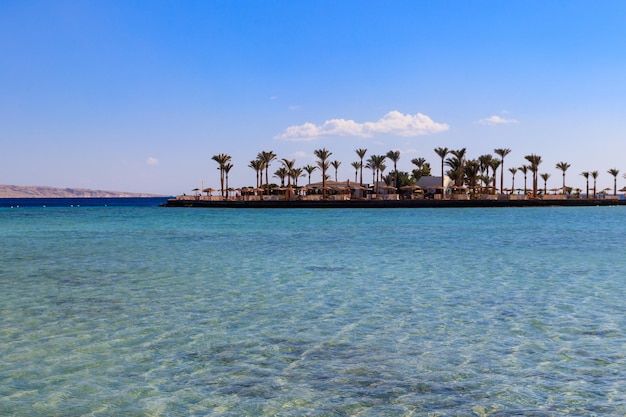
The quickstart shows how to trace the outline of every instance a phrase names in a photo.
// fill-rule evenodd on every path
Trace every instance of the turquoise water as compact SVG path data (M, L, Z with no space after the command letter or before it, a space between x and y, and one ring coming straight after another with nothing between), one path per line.
M0 415L33 416L358 416L613 416L626 414L626 355L625 258L626 208L620 207L493 209L370 209L321 210L171 209L155 207L40 207L0 209Z

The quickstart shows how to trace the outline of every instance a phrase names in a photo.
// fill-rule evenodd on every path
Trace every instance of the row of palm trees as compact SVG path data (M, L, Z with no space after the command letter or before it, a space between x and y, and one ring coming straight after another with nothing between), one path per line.
M443 147L438 147L433 150L441 159L441 187L444 188L444 175L449 176L458 190L466 186L473 189L481 187L497 191L497 170L500 169L500 193L504 194L504 160L512 151L508 148L495 148L494 155L486 154L474 159L467 159L466 148L454 150ZM363 187L363 168L372 169L372 181L375 185L377 195L381 181L399 190L401 186L413 185L422 177L431 175L431 165L423 158L415 158L410 161L417 167L410 172L398 171L397 164L400 159L400 150L391 150L383 155L372 155L366 160L367 149L356 149L355 152L359 159L350 164L355 170L355 181ZM323 147L313 151L317 160L315 165L295 166L295 160L284 158L279 160L281 166L273 173L273 177L279 178L282 186L291 187L292 183L297 187L299 178L307 175L310 184L312 173L317 170L321 171L323 199L326 197L326 181L331 178L327 173L330 167L334 167L334 177L336 182L341 161L329 160L333 153ZM537 196L539 191L538 182L540 177L544 182L543 192L547 194L547 184L550 174L538 172L543 158L535 153L524 157L527 163L520 166L507 168L512 176L511 193L515 188L515 177L518 171L524 175L524 194L528 194L527 181L528 174L532 174L532 196ZM263 189L265 194L270 194L269 169L271 165L279 157L272 151L260 151L255 159L250 161L248 166L256 171L256 189ZM226 197L228 186L228 174L233 167L231 155L219 154L211 158L217 163L220 174L220 189L222 197ZM565 186L566 172L572 165L566 162L558 162L554 167L562 172L562 192L570 194L573 188ZM587 181L586 195L589 196L589 178L593 179L593 198L597 197L596 181L599 175L598 171L586 171L581 173ZM613 194L617 195L617 178L620 170L613 168L607 171L614 179ZM385 177L384 173L387 159L393 163L393 171ZM263 173L265 173L265 181L263 184Z

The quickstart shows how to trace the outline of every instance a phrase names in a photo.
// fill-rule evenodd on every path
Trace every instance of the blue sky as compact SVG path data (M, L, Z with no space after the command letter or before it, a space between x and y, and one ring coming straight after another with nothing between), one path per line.
M412 158L425 157L438 174L439 160L434 147L465 148L471 159L499 148L511 148L504 167L519 166L530 152L543 156L539 171L552 174L547 187L560 186L561 174L554 165L562 160L573 165L567 172L568 185L585 188L581 171L599 171L598 188L613 186L607 170L616 167L626 174L626 1L431 1L114 1L5 1L0 2L0 183L179 194L203 185L218 188L219 175L211 156L222 152L232 156L231 186L254 185L256 173L247 165L261 150L274 151L280 158L296 159L296 167L314 163L313 150L327 147L341 163L340 179L355 178L350 163L358 159L353 150L367 147L368 154L383 154L392 149L401 151L399 169L410 171ZM620 173L618 188L626 185Z

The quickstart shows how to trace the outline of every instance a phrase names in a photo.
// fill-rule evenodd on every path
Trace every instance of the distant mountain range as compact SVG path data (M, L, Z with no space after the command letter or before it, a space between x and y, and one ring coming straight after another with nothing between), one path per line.
M137 193L110 191L96 190L77 188L59 188L44 186L27 186L5 185L0 184L0 198L96 198L119 197L159 197L163 195L143 193Z

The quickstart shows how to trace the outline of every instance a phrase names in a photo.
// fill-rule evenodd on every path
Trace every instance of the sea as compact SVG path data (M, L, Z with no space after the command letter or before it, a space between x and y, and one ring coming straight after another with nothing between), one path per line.
M160 208L160 199L105 199L37 201L0 201L0 415L9 416L626 416L626 207L573 207L430 209L276 209Z

